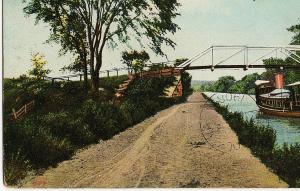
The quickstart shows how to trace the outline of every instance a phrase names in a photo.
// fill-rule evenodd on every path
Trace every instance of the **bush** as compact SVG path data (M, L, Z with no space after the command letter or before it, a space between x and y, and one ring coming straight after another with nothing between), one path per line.
M284 143L283 147L274 149L273 155L273 159L270 161L270 165L284 180L288 182L291 187L300 187L300 163L299 165L300 157L300 144L289 145L285 144Z
M25 156L21 150L20 150L15 153L12 153L8 155L4 155L4 181L6 185L13 185L18 183L18 181L26 177L28 173L31 169L31 167L28 160L27 160Z
M191 87L192 76L187 72L185 71L183 71L181 76L183 88L183 97L186 97L193 91Z
M118 86L128 79L128 76L126 75L122 75L120 76L116 76L101 78L100 81L100 86L103 88L112 92L114 92L115 89L119 87Z
M158 100L160 97L165 95L165 89L169 87L174 84L175 77L163 77L159 78L138 78L134 80L125 94L125 98L132 101L136 103L142 103L146 100Z
M87 123L89 127L89 130L93 133L99 138L107 139L118 133L126 128L126 124L120 122L124 121L125 117L121 111L117 106L107 103L98 103L92 100L88 100L83 104L82 109L79 113L79 116L81 116L83 121Z
M70 142L67 138L61 139L52 135L51 131L40 126L38 127L32 127L30 123L28 124L24 123L24 136L27 137L22 145L26 154L28 158L32 163L38 167L45 167L56 164L56 163L66 159L71 156L74 150ZM27 138L30 137L30 139Z
M60 161L66 159L73 153L74 149L70 143L69 139L61 139L54 136L50 131L39 124L36 120L30 118L23 121L18 122L5 125L4 135L5 133L4 142L4 154L9 157L19 152L21 149L25 158L35 167L44 167L55 164Z
M125 100L121 105L120 108L123 113L125 113L125 118L128 123L135 124L140 122L144 120L147 116L147 115L145 111L143 106L141 105L139 105L129 100Z
M44 123L44 127L49 129L53 135L62 139L65 138L69 139L71 143L77 146L81 147L88 144L95 142L96 138L89 129L88 125L84 123L83 122L80 118L74 119L74 116L73 116L66 112L59 112L57 113L50 113L43 117L42 122L43 125Z

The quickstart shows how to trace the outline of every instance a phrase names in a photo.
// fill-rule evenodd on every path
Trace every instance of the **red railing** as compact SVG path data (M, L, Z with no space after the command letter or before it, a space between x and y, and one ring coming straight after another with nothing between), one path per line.
M182 80L180 79L176 85L176 87L172 95L172 97L181 97L183 93Z
M161 77L176 76L181 74L180 70L176 69L171 68L167 69L164 69L156 71L148 71L142 72L138 74L141 77Z

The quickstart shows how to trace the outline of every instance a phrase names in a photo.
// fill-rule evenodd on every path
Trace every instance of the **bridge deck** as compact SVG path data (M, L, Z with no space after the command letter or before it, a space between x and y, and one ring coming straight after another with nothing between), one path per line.
M248 69L288 69L299 70L300 72L300 64L298 65L250 65L249 64ZM245 65L216 65L215 64L214 69L245 69ZM208 65L204 66L190 66L184 69L187 70L195 70L208 69L212 69L212 67L211 65Z

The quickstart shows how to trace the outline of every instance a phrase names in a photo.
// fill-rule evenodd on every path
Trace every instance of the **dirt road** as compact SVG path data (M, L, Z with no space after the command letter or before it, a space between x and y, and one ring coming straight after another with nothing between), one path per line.
M238 144L238 140L235 134L221 117L205 100L200 93L195 93L189 98L188 102L174 106L161 112L154 116L107 141L99 143L77 153L71 160L60 163L58 167L48 170L41 176L35 178L26 184L25 187L287 187L286 183L279 180L277 176L269 171L260 161L251 154L250 150Z

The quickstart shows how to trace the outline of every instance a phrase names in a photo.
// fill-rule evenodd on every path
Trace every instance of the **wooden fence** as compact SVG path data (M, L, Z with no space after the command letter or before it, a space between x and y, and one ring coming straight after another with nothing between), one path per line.
M34 108L35 103L36 102L32 101L30 102L27 104L26 104L21 108L17 111L14 110L16 109L12 109L12 114L11 112L10 117L12 120L16 120L20 118L30 111Z

